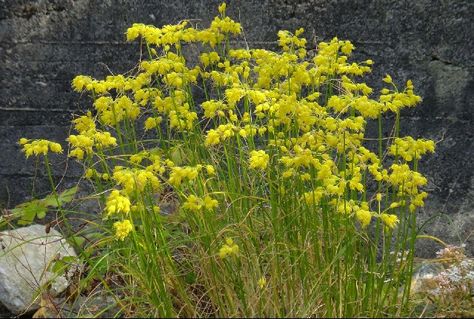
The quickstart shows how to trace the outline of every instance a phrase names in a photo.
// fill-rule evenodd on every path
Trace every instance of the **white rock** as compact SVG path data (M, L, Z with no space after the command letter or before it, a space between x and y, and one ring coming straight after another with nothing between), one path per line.
M51 281L51 287L48 293L54 296L64 291L67 287L69 283L67 273L60 276L48 270L51 266L53 261L68 256L77 257L73 249L63 238L60 233L51 228L47 234L44 225L32 225L32 226L6 231L0 232L0 302L4 304L12 313L17 314L30 310L34 310L38 308L38 293L40 288L45 284Z

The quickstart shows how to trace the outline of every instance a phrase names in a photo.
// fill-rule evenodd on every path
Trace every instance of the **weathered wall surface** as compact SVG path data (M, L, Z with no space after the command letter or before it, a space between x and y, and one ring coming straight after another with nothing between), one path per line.
M308 0L304 1L284 0L240 0L228 2L228 14L243 23L246 39L250 46L273 46L278 30L305 27L308 40L327 40L335 36L353 41L357 48L356 58L371 58L376 62L370 83L376 88L386 71L401 82L412 79L419 94L424 97L424 102L415 110L403 114L402 133L438 140L437 153L423 160L422 171L431 179L428 188L431 194L419 221L434 218L427 231L454 243L465 240L470 251L474 251L474 231L473 98L474 87L473 76L473 30L474 2L467 0ZM27 198L31 193L31 183L34 173L34 163L23 159L15 142L21 137L41 137L64 141L69 129L68 121L72 113L87 108L87 99L71 91L70 82L76 74L86 74L99 77L109 74L108 68L114 72L123 72L133 67L138 59L138 44L124 42L124 32L134 21L159 25L174 23L186 18L201 19L200 23L205 26L216 13L218 1L76 0L23 1L0 0L0 202L10 206ZM64 184L73 182L78 171L71 163L56 163L57 174L65 171ZM435 248L432 243L423 243L424 254L432 254ZM37 191L45 190L46 183L39 183Z

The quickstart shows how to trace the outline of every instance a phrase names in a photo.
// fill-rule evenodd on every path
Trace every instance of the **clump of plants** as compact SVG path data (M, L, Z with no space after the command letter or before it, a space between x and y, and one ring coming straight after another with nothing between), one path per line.
M371 71L374 61L351 62L354 45L349 41L335 39L312 46L303 36L304 30L278 32L279 51L241 48L233 41L242 31L241 25L226 15L226 5L222 3L217 16L206 29L196 29L188 21L160 27L135 23L126 33L127 41L138 41L145 53L133 75L111 75L101 80L79 74L72 82L74 90L92 97L92 107L86 114L73 119L74 133L67 138L69 148L67 156L83 164L84 174L96 191L88 197L98 199L103 213L102 222L90 224L102 233L79 247L87 270L77 283L76 296L87 292L90 285L99 283L116 297L119 316L201 317L220 316L308 317L401 316L407 310L416 234L416 212L428 194L421 189L428 181L418 170L419 158L434 150L434 142L400 135L400 115L403 109L414 107L421 101L410 80L400 87L388 74L383 78L384 88L377 93L362 80ZM49 155L62 150L59 144L43 140L25 139L20 140L26 156L42 156L50 173ZM366 136L367 122L377 122L378 136ZM198 61L183 53L191 46L201 50ZM388 126L393 127L390 137L383 137L382 130ZM66 223L69 214L63 210Z

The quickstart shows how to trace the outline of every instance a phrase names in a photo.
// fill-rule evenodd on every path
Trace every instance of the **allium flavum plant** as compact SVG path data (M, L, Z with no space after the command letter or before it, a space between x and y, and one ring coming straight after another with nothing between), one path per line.
M420 189L428 182L417 170L420 156L435 150L433 141L400 136L400 112L421 102L410 80L400 89L388 74L384 79L385 86L378 95L360 79L371 70L374 61L348 62L355 45L349 41L333 40L319 43L316 50L308 52L303 29L278 32L279 53L270 50L236 48L234 39L242 32L241 25L226 16L226 4L219 5L219 14L206 29L194 29L188 21L160 27L135 23L126 33L127 41L138 41L146 53L134 75L109 75L103 81L80 75L71 82L75 91L88 94L93 100L93 109L72 121L76 132L68 137L70 157L83 164L85 175L94 187L103 211L103 235L84 248L83 255L89 269L81 284L98 277L114 294L121 307L118 316L307 317L402 316L408 303L416 228L416 212L428 195ZM21 140L27 155L45 155L60 148L48 142ZM369 119L378 122L378 136L368 138L364 132ZM197 61L185 56L184 49L193 45L202 53ZM382 128L387 125L394 126L390 138L382 138ZM114 285L105 278L117 278ZM164 206L173 208L165 213Z

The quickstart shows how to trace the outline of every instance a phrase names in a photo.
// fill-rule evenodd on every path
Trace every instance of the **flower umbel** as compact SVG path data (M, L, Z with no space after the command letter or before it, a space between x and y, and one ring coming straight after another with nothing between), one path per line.
M113 226L115 230L115 237L119 240L123 241L129 234L133 229L133 226L130 220L126 220L122 221L114 222Z
M125 196L121 195L119 190L113 190L107 199L106 206L106 210L107 216L115 214L122 213L126 214L130 212L130 206L131 204L129 198Z
M250 168L264 170L266 169L269 161L269 155L264 152L266 151L262 150L258 150L260 151L251 151L250 154L250 161L249 159Z
M234 242L231 238L226 238L225 244L220 248L219 252L219 256L222 260L223 259L229 256L237 256L239 252L239 246L236 244Z
M42 139L32 140L31 141L25 138L20 138L19 144L23 146L22 150L27 158L32 155L38 156L41 155L47 155L48 151L55 153L62 153L63 149L59 143L53 142L46 140Z

